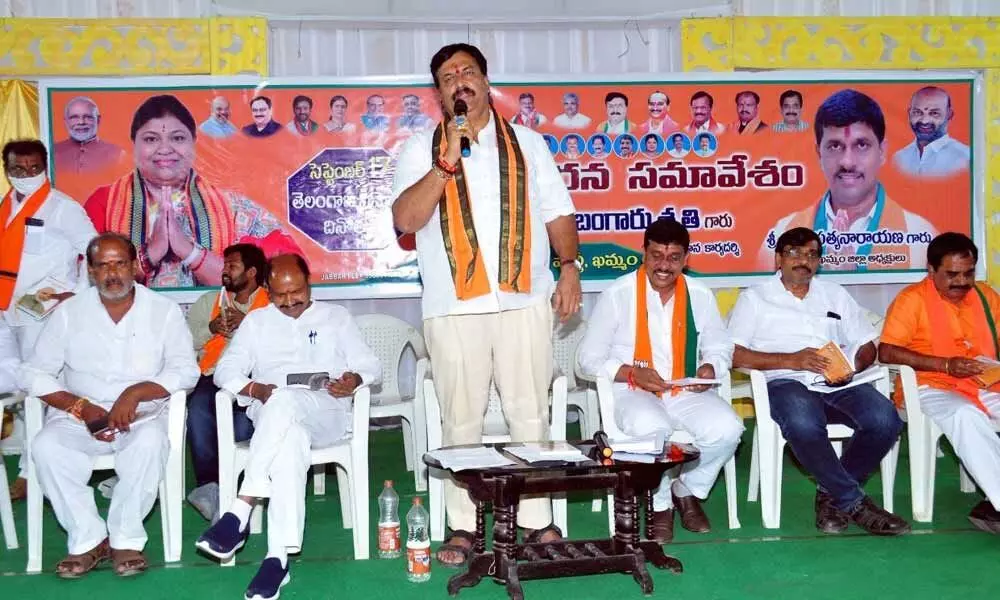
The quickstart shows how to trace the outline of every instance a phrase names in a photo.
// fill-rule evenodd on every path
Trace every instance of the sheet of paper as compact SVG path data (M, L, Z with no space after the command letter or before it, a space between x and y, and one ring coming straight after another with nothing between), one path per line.
M568 448L546 448L540 445L526 444L522 446L504 447L505 452L515 456L529 463L549 461L581 462L590 459L576 448L568 445Z
M882 377L882 369L878 366L872 366L865 370L855 374L850 382L842 386L829 386L824 383L817 383L806 386L809 390L821 393L829 393L846 389L867 383L873 382Z
M614 452L611 459L618 461L645 463L651 463L656 462L657 454L642 454L626 452Z
M53 277L47 276L40 282L32 287L32 291L20 297L17 301L16 305L19 312L35 320L42 320L59 304L59 300L53 299L42 301L37 298L37 293L41 290L45 290L51 293L60 293L68 290L69 286L63 281Z
M679 379L664 382L669 386L678 387L682 387L700 385L705 385L716 386L721 385L721 380L717 379L712 379L692 377Z
M441 449L428 452L432 456L441 464L442 468L454 471L459 471L471 469L496 467L516 464L515 462L505 457L493 448L485 447Z
M663 451L664 443L664 435L662 431L652 435L638 437L609 440L609 444L614 452L613 459L619 452L657 455Z

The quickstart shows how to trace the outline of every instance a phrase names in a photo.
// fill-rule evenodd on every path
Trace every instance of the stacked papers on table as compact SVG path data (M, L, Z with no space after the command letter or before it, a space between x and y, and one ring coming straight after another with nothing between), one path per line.
M617 459L620 453L659 455L663 452L664 442L664 432L657 432L657 433L645 436L609 440L609 444L614 452L613 458Z
M553 447L549 444L544 445L538 444L526 444L522 446L504 447L505 451L529 463L549 461L581 462L590 459L576 448L568 444L560 446Z
M517 464L515 462L505 457L492 447L474 447L470 448L456 448L435 450L428 453L438 461L444 469L457 471L505 466Z

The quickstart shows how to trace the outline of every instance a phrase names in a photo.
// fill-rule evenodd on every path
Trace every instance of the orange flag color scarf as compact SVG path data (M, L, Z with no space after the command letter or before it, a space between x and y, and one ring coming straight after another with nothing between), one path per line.
M671 380L683 377L694 377L697 369L697 353L698 335L684 275L678 275L673 296L674 303L671 324L671 347L672 361ZM636 275L636 327L633 366L640 368L654 368L647 308L647 291L648 279L645 265L640 265Z
M524 157L512 127L493 110L499 158L501 216L500 255L498 279L501 291L513 293L531 293L531 225L529 215L528 171ZM439 207L442 235L458 300L470 300L490 293L490 285L474 226L467 178L460 160L454 177L448 180ZM442 121L433 134L432 159L443 158L448 148Z
M978 284L973 285L973 293L969 293L963 301L972 312L976 323L974 340L967 340L953 327L946 301L941 297L931 279L927 276L921 285L920 291L923 296L929 322L933 351L936 356L950 357L959 356L970 358L985 356L996 360L998 354L996 325L985 297ZM926 374L937 381L939 387L954 390L966 397L982 411L989 414L989 412L979 399L980 387L970 378L957 378L941 373Z
M203 374L214 367L221 356L228 343L228 339L221 334L214 334L206 343L203 348L203 356L199 362L199 366ZM266 307L269 302L269 296L264 288L258 288L254 294L247 314L257 309ZM223 296L228 294L224 288L220 292L220 300L214 303L211 315L211 320L216 319L221 313L221 307ZM232 305L232 298L227 299Z
M13 210L14 190L10 189L0 204L0 310L7 310L12 300L22 257L28 219L33 217L50 193L51 187L47 178L43 185L24 201L24 204L12 220L8 223Z

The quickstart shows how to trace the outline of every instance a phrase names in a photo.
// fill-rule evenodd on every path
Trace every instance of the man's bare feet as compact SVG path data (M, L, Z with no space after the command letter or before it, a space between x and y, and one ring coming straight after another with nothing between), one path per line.
M462 530L454 530L444 544L439 547L436 553L437 560L444 566L450 568L460 568L466 564L472 551L474 539L473 534Z
M18 477L9 485L9 494L12 502L16 502L25 499L27 495L27 483L26 479Z

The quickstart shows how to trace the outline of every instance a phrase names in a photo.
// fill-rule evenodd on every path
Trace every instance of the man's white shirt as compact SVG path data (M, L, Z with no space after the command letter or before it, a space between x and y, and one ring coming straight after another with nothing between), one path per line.
M910 175L928 177L944 177L968 168L970 159L970 147L946 135L926 145L921 153L915 140L894 154L893 160L898 169Z
M364 384L377 384L381 379L381 365L379 359L367 345L357 324L346 309L339 305L314 302L296 319L283 314L274 304L251 312L244 319L217 364L213 379L217 386L235 395L241 405L260 404L255 400L237 394L252 381L262 384L286 387L288 374L300 373L327 372L333 380L348 372L358 373ZM346 410L350 408L350 398L331 398L330 402L341 402Z
M742 291L729 317L729 330L733 343L753 351L765 353L794 353L806 348L819 348L831 341L841 346L851 361L862 346L877 339L877 334L865 311L840 285L815 277L811 280L809 291L801 300L785 288L778 272L773 278ZM767 380L793 379L807 385L819 382L822 376L814 372L779 369L763 371Z
M585 373L607 376L612 382L621 366L633 364L636 330L636 307L637 271L618 278L601 295L588 321L588 325L578 353L580 367ZM717 377L723 377L730 369L734 346L719 313L715 297L711 290L700 282L689 277L686 281L698 336L698 365L711 363ZM663 380L679 379L685 375L672 373L671 333L675 298L673 297L665 304L660 300L659 293L647 285L647 313L654 367Z
M588 127L592 121L591 118L578 112L571 117L562 112L553 119L553 123L557 126L568 129L582 129Z
M472 314L485 314L527 307L539 302L548 301L554 289L554 278L550 270L550 245L546 224L559 217L573 214L575 210L568 190L543 137L530 129L517 125L512 126L525 159L529 181L529 201L531 236L531 293L509 293L499 291L498 277L500 250L500 196L499 157L493 117L478 135L478 143L473 143L470 157L461 159L469 189L473 222L492 291L481 297L463 301L457 299L440 224L440 209L436 207L430 219L416 234L419 267L423 289L423 315L425 319L449 315ZM432 170L433 129L413 134L403 146L396 164L393 186L393 200Z
M70 291L79 292L89 287L89 279L78 262L78 256L85 255L87 245L97 234L94 226L81 205L65 194L53 188L46 199L32 217L43 222L41 226L27 225L24 245L11 305L2 315L11 326L24 325L34 320L30 317L22 314L14 305L19 298L27 293L33 293L42 287L45 279L51 277L68 285ZM12 207L11 219L24 207L23 200Z
M159 384L169 393L194 388L201 374L192 347L191 336L179 306L170 299L135 283L134 304L116 325L101 302L97 288L90 288L64 302L61 308L51 314L32 353L25 361L20 372L21 386L30 396L41 396L63 391L84 397L106 409L110 409L121 393L130 386L145 381Z
M18 389L18 373L21 363L18 343L15 335L4 319L0 319L0 394L12 393Z

